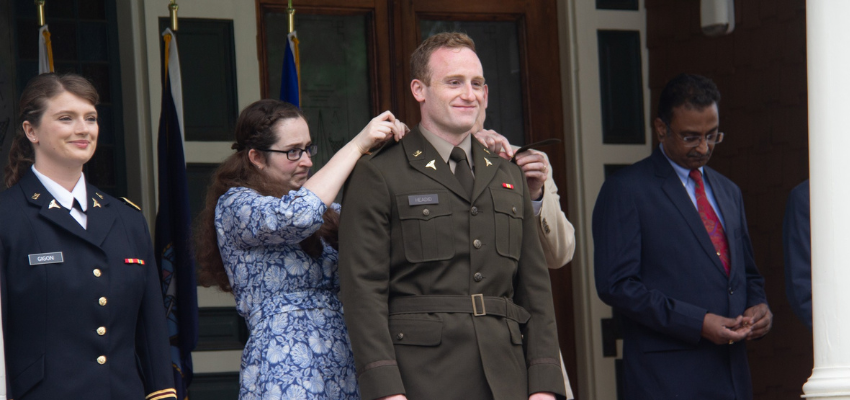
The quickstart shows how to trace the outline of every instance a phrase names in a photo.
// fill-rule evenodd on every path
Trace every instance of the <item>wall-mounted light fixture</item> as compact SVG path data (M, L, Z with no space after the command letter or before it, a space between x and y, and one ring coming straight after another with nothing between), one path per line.
M706 36L713 37L725 35L733 32L735 27L734 0L701 0L701 23L702 31Z

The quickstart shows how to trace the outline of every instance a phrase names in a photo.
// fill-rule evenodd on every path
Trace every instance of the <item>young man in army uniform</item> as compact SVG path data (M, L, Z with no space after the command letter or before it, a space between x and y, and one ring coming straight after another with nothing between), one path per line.
M488 102L482 67L470 38L462 33L442 33L425 40L413 54L411 91L420 105L422 122L397 144L391 144L359 162L347 184L340 227L340 271L345 314L357 366L361 394L364 399L475 399L514 400L563 398L565 391L560 361L549 277L537 232L537 227L525 178L520 168L486 149L468 134Z

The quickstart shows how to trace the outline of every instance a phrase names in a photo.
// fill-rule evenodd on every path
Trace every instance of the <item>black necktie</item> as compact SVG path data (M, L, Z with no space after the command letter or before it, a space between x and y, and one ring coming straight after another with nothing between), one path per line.
M75 208L77 208L81 213L86 214L86 211L83 210L80 202L75 198L74 198L73 202L72 207L73 208L69 209L69 212L73 210Z
M473 188L474 180L467 158L466 152L459 147L454 147L450 155L450 159L456 162L455 172L454 173L456 178L464 189L466 190L468 196L471 197Z

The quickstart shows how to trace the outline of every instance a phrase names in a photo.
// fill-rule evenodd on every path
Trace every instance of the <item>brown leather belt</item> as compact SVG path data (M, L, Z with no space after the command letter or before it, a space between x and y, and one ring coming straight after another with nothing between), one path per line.
M486 296L479 294L472 295L425 295L396 297L389 302L389 315L432 313L469 313L476 317L487 316L497 316L507 318L525 324L530 318L529 312L514 303L509 299L504 297Z

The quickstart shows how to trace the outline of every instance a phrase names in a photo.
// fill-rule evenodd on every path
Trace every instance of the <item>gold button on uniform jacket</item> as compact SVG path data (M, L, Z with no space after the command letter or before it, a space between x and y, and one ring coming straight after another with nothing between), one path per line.
M404 393L410 400L441 399L495 399L526 400L531 393L550 392L563 396L565 389L559 359L556 328L549 278L524 177L518 167L486 151L477 141L471 141L475 180L472 197L467 196L446 163L416 128L400 142L391 144L359 162L346 185L340 223L340 262L341 292L363 400Z

